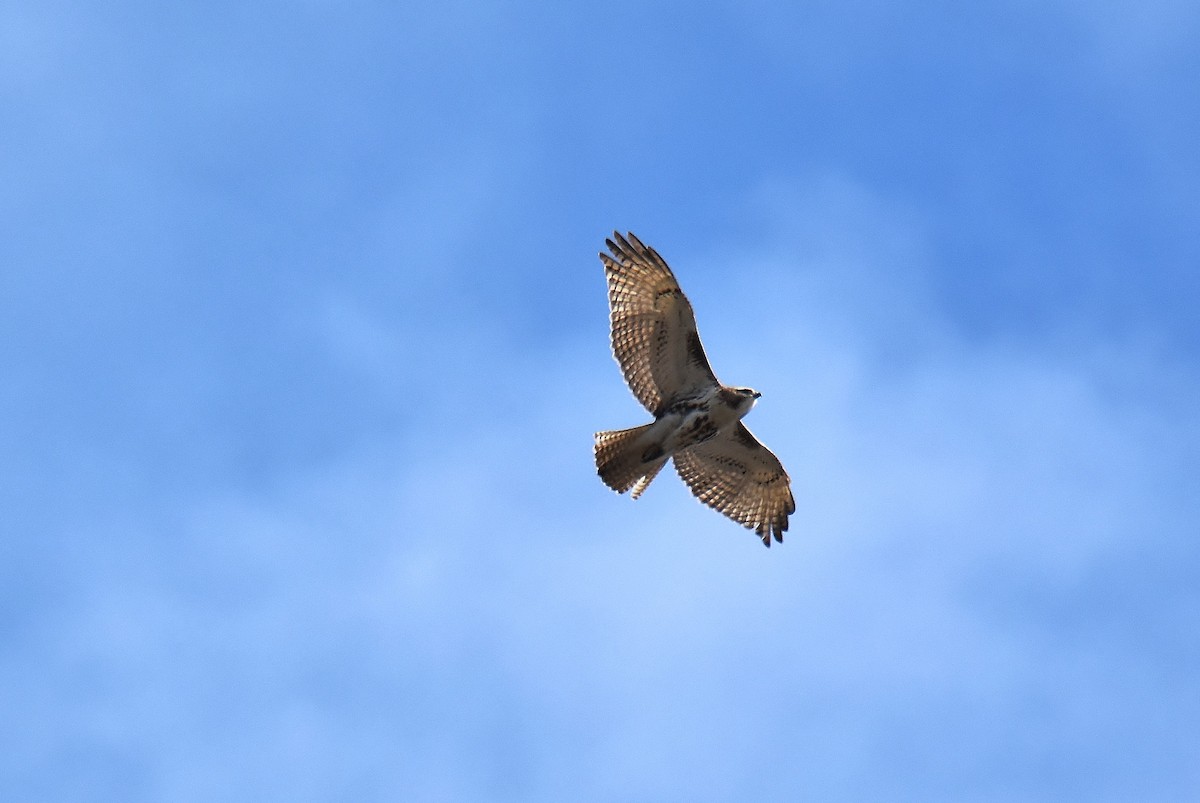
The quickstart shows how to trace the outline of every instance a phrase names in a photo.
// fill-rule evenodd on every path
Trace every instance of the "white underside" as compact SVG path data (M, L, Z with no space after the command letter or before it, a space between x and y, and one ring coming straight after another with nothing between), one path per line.
M693 433L693 427L698 420L707 416L720 432L725 431L743 417L752 408L752 404L745 406L740 412L722 402L715 389L703 399L699 409L689 410L684 413L664 416L652 425L649 439L653 442L661 443L665 454L670 455L683 448L694 445L696 437Z

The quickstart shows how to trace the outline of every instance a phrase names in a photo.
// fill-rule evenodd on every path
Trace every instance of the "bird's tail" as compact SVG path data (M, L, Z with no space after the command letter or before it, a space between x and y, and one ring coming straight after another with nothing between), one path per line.
M622 430L595 433L595 455L598 473L604 483L620 494L633 488L633 498L638 498L665 464L669 456L664 454L662 446L650 432L651 423L643 426Z

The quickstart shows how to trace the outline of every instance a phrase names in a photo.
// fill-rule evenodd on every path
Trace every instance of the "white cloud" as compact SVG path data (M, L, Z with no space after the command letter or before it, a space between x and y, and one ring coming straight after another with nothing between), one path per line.
M209 755L216 765L256 741L285 745L264 760L300 764L309 780L333 789L349 788L349 772L321 757L370 731L377 752L357 769L411 791L450 790L455 794L552 798L583 785L601 799L639 794L729 798L750 787L779 796L810 780L826 799L919 790L928 796L1039 794L1038 778L1003 779L986 765L1061 752L1067 773L1101 744L1093 727L1144 732L1151 715L1179 728L1158 700L1129 701L1123 691L1155 658L1126 662L1087 641L1043 639L1035 634L1071 631L1056 612L1011 605L1020 591L1070 598L1104 565L1172 533L1143 526L1153 510L1187 504L1171 484L1166 429L1141 426L1155 399L1109 393L1096 366L1005 344L957 341L933 305L882 269L886 240L855 242L861 256L842 259L836 243L788 277L779 270L791 257L746 256L725 302L701 307L701 329L727 353L753 340L766 348L737 361L713 361L770 381L774 390L754 414L755 430L789 461L800 503L788 541L767 553L750 535L695 503L675 477L663 476L639 502L613 497L591 476L589 430L637 418L633 403L611 408L607 388L620 380L602 350L579 343L551 360L508 354L522 376L540 370L547 396L501 425L481 417L378 451L295 480L274 498L218 507L192 530L193 560L177 571L242 575L234 602L214 619L211 577L201 597L142 600L136 610L178 607L209 622L196 662L225 664L233 682L272 691L229 717L247 736ZM764 284L790 300L751 333L729 314ZM162 700L200 693L182 714L203 739L205 700L219 689L165 673ZM310 673L347 678L349 699L382 695L384 711L322 701ZM938 335L917 339L899 365L880 361L881 338L925 321ZM863 272L859 286L889 287L890 319L879 327L879 300L820 292L846 281L847 270ZM855 231L887 231L886 202L876 198L846 213ZM1125 788L1136 766L1122 765L1082 782L1088 789ZM1164 598L1148 615L1169 622L1175 602ZM786 240L767 249L788 254L804 250ZM1161 766L1163 790L1181 769ZM149 718L177 719L170 706ZM812 207L838 208L818 194Z
M613 496L592 474L591 430L637 423L645 415L625 393L604 342L566 342L529 354L504 338L465 334L447 393L461 401L432 409L423 424L277 477L272 490L224 489L192 501L174 525L137 515L88 539L96 553L72 567L72 590L54 637L25 642L5 670L10 679L36 654L46 671L18 682L31 701L73 688L72 723L58 722L12 756L25 767L51 767L68 739L124 757L154 795L294 794L306 789L531 799L679 796L700 799L810 795L817 798L1041 796L1073 784L1101 798L1142 778L1151 797L1186 778L1187 708L1127 690L1175 664L1193 597L1155 586L1153 550L1179 542L1197 510L1178 478L1196 444L1195 411L1162 402L1140 371L1169 372L1139 341L1096 344L1094 353L1071 355L1030 342L974 341L955 330L928 289L923 217L848 181L831 179L807 193L766 192L774 227L757 252L674 259L719 373L768 391L749 424L788 464L799 504L786 543L767 552L752 535L696 503L675 476L663 475L639 502ZM349 366L381 383L411 344L404 320L385 321L346 299L314 323ZM1058 769L1016 779L994 767L1045 761ZM1158 640L1143 643L1123 610L1133 603ZM1177 699L1196 692L1191 677L1172 674L1163 691ZM1181 745L1155 758L1131 738ZM1116 753L1133 758L1097 769L1090 758ZM465 403L480 386L494 387L485 405ZM1113 584L1110 567L1125 564L1131 579Z

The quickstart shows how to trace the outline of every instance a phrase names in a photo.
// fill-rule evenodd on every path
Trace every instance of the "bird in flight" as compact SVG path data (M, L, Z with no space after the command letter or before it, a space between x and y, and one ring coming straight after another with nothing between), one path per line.
M672 457L678 474L700 501L755 532L769 548L772 537L780 543L795 505L789 478L778 458L757 440L741 421L762 394L749 388L723 386L715 377L700 341L692 307L664 259L630 232L627 238L614 231L613 239L605 240L610 253L599 253L605 269L611 314L612 351L634 396L655 418L643 427L595 433L595 457L599 476L612 490L638 498Z

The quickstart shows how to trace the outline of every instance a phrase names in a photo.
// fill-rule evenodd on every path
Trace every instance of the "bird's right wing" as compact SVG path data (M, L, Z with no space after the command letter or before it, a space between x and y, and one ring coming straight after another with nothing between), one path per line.
M614 231L614 238L605 242L612 254L600 253L605 268L611 312L612 349L633 394L651 413L658 414L665 404L676 398L693 395L718 384L701 345L692 308L667 264L655 250L644 245L630 232L627 238Z
M790 487L790 480L779 459L756 439L740 421L731 429L711 439L677 452L674 457L676 469L681 477L700 501L757 533L766 546L770 546L772 536L781 543L783 534L788 528L788 516L795 511L795 502Z

